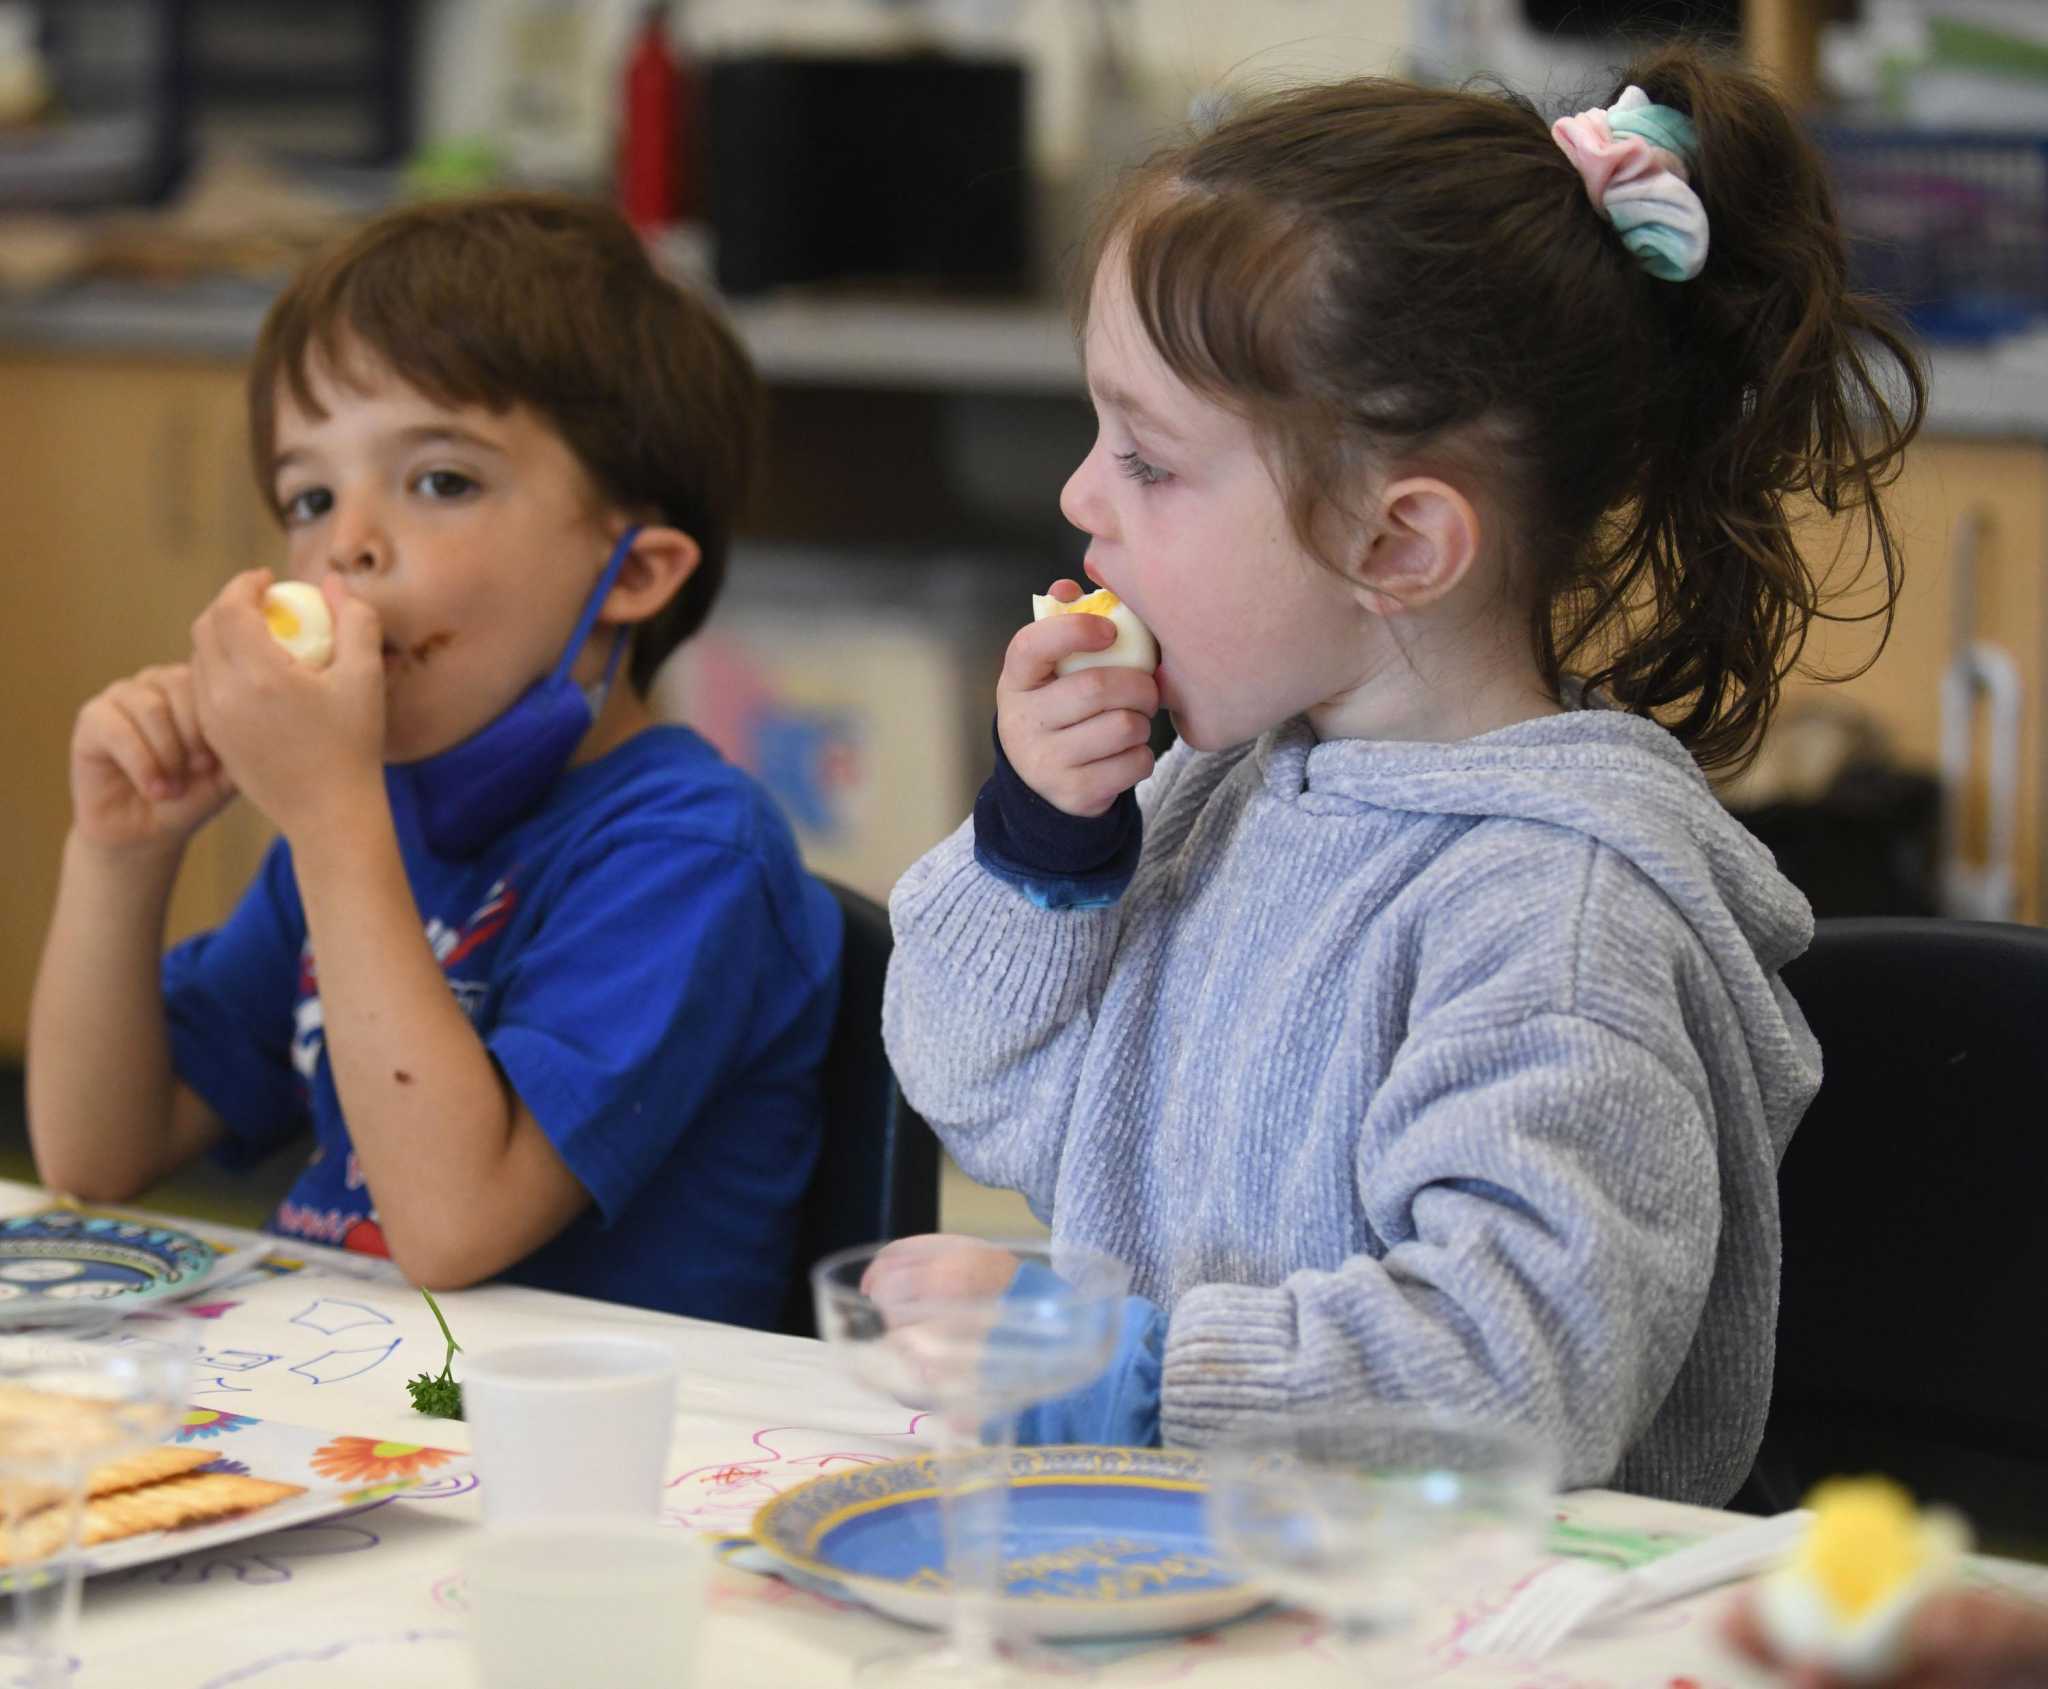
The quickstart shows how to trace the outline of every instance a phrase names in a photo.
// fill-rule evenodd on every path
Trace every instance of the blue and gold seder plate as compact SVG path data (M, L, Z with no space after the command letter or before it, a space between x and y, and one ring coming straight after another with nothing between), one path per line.
M1004 1616L1013 1632L1048 1639L1136 1635L1202 1628L1226 1622L1259 1605L1266 1597L1244 1583L1213 1547L1204 1518L1206 1482L1202 1458L1188 1452L1077 1446L1014 1450L1002 1569ZM753 1538L762 1549L799 1573L832 1582L887 1615L935 1629L946 1624L951 1588L946 1574L936 1455L923 1456L820 1476L769 1501L753 1519Z
M46 1318L83 1304L124 1307L179 1293L209 1273L219 1259L218 1251L198 1237L172 1228L109 1216L49 1211L0 1220L0 1325Z

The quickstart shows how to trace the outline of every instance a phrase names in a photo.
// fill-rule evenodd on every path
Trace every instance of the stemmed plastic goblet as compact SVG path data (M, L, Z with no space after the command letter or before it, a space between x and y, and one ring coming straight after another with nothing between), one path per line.
M1130 1269L1101 1251L1075 1244L1043 1240L1003 1245L1019 1259L1019 1273L1003 1291L880 1302L862 1289L868 1270L888 1245L866 1245L827 1256L811 1270L820 1331L859 1378L907 1403L932 1407L945 1436L937 1468L949 1590L949 1628L944 1640L866 1663L860 1674L864 1683L941 1683L965 1689L1036 1675L1075 1675L1071 1666L1007 1633L1001 1616L1002 1566L1015 1414L1095 1381L1115 1353Z
M1208 1451L1210 1529L1219 1549L1266 1591L1328 1619L1351 1678L1371 1660L1376 1681L1396 1677L1380 1648L1419 1617L1516 1578L1539 1560L1557 1481L1557 1457L1541 1438L1513 1425L1415 1409L1361 1407L1356 1413L1275 1422Z
M123 1311L101 1303L0 1328L0 1544L6 1551L0 1590L13 1593L14 1624L0 1652L0 1676L39 1689L68 1677L79 1603L80 1572L73 1548L88 1472L162 1441L182 1415L194 1340L191 1317L177 1310Z

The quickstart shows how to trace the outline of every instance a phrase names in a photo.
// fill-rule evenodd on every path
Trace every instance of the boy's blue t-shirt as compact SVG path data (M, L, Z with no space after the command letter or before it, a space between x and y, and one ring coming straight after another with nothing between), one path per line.
M426 850L403 780L387 780L408 879L447 981L512 1088L594 1200L561 1234L506 1271L516 1282L732 1322L766 1327L778 1317L793 1262L797 1210L816 1156L821 1119L820 1070L836 1008L842 919L831 893L803 870L789 828L761 788L687 727L646 729L603 757L567 771L541 808L469 862L444 862ZM316 1142L308 1165L269 1223L276 1234L385 1253L373 1202L356 1162L325 1052L317 974L287 846L278 842L227 922L170 950L162 974L176 1072L225 1122L222 1160L244 1166L311 1126Z

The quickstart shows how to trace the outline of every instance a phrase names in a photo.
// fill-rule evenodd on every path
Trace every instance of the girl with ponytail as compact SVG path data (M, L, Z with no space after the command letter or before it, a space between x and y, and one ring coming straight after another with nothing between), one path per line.
M1880 499L1924 406L1917 360L1885 314L1851 292L1823 165L1778 97L1743 70L1681 45L1628 68L1602 106L1549 123L1520 98L1367 79L1280 93L1148 162L1105 205L1081 267L1076 312L1100 434L1061 498L1088 543L1085 569L1157 635L1156 670L1066 664L1115 636L1102 616L1048 615L1014 637L995 691L998 767L969 820L898 885L885 1031L904 1088L970 1174L1020 1189L1055 1230L1134 1264L1124 1350L1102 1384L1030 1416L1041 1439L1201 1443L1281 1415L1419 1402L1532 1426L1561 1450L1564 1478L1718 1504L1745 1477L1769 1404L1779 1243L1774 1170L1820 1074L1817 1048L1778 973L1809 942L1811 912L1704 779L1750 758L1825 590L1798 541L1816 507L1859 534L1896 598L1898 554ZM883 1299L1008 1283L1015 1263L986 1244L916 1239L875 1270ZM1153 767L1148 723L1165 707L1180 741Z

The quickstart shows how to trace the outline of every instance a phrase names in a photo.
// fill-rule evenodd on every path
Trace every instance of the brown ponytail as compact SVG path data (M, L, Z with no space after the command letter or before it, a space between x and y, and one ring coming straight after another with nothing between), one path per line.
M1627 708L1662 721L1707 769L1740 767L1751 758L1835 572L1808 568L1792 528L1804 500L1852 521L1882 562L1886 630L1900 582L1898 549L1880 499L1924 413L1924 379L1915 353L1887 310L1847 290L1845 250L1822 161L1782 102L1757 78L1693 45L1674 45L1628 68L1606 103L1630 83L1691 117L1700 145L1693 180L1707 211L1712 243L1704 273L1680 285L1647 275L1588 200L1581 180L1532 106L1512 95L1431 89L1371 78L1273 95L1137 171L1099 217L1078 281L1084 291L1110 243L1118 243L1140 319L1163 359L1187 385L1247 415L1272 453L1296 533L1313 549L1322 511L1361 460L1435 451L1488 477L1518 577L1533 584L1534 648L1548 682L1578 673Z

